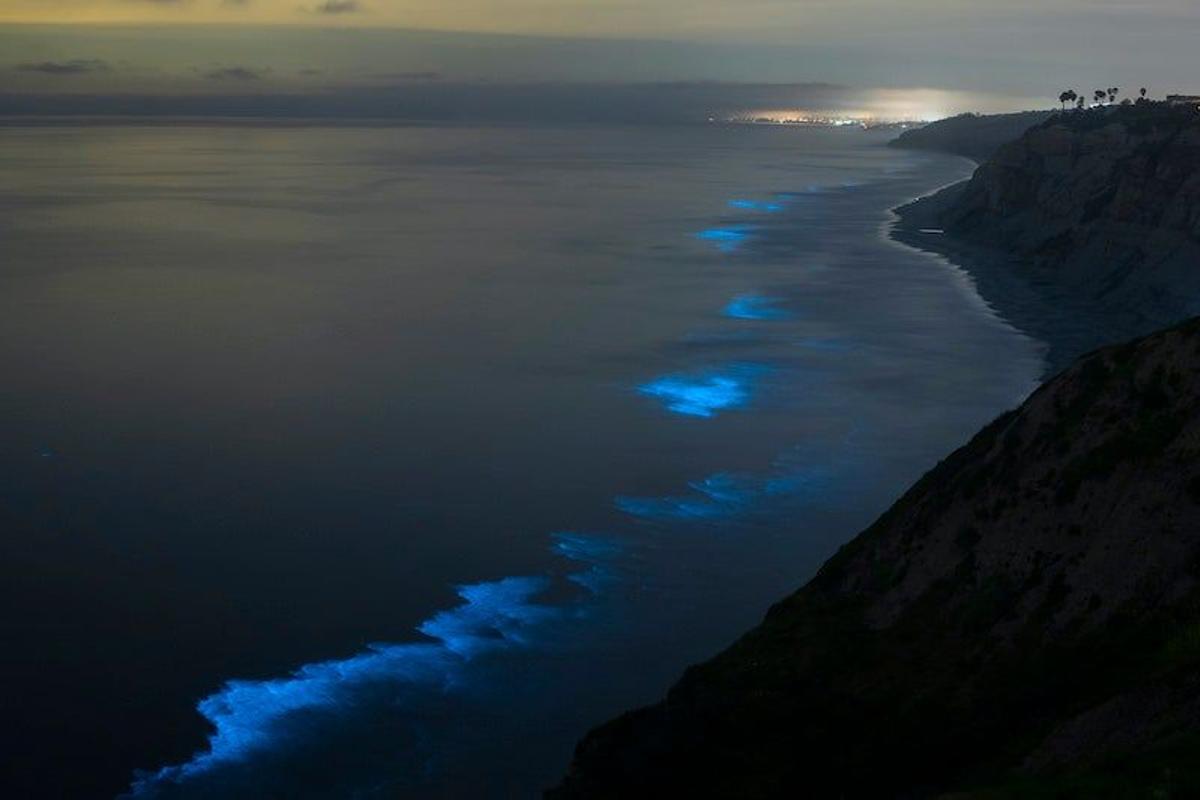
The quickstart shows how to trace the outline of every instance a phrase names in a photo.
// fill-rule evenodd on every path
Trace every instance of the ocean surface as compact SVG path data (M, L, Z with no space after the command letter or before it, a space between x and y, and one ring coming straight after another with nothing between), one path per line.
M529 798L557 779L586 728L659 696L685 666L714 654L757 620L938 460L1028 393L1043 369L1042 346L999 319L956 266L888 239L889 208L970 174L966 160L886 149L887 131L764 126L317 127L234 125L0 127L0 707L7 739L0 777L4 797L137 798Z

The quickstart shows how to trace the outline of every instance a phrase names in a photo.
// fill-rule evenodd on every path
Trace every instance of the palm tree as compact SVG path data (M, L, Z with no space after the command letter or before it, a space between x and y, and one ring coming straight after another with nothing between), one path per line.
M1107 94L1110 102L1115 102L1117 96L1119 92L1119 87L1112 87L1107 90Z
M1075 90L1067 90L1060 93L1059 98L1062 110L1065 110L1066 103L1073 103L1077 96Z
M1102 103L1105 98L1107 94L1107 91L1102 89L1096 89L1093 96L1096 103Z
M1139 89L1140 98L1145 99L1147 95L1147 88L1143 87Z

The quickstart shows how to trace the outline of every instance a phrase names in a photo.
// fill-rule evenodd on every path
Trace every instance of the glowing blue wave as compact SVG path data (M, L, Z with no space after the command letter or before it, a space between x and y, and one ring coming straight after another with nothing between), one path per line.
M693 494L683 496L649 497L618 496L614 501L617 508L630 515L647 519L702 520L728 516L734 507L740 507L748 497L749 481L742 477L726 473L717 473L705 479L688 484Z
M690 375L669 375L642 385L638 389L639 393L659 399L668 411L683 415L709 418L720 412L742 407L749 401L754 380L765 370L759 365L735 365L722 370Z
M767 202L744 199L736 199L729 201L729 206L736 209L772 213L778 213L784 209L784 204L777 202Z
M622 546L611 539L592 535L564 532L554 534L554 552L567 559L588 565L587 571L570 574L567 579L596 595L618 580L611 563L624 552Z
M715 243L719 249L725 252L729 252L734 250L748 239L756 227L751 225L740 224L730 226L709 228L694 234L698 239Z
M810 184L803 189L792 191L781 192L776 195L776 200L784 202L803 200L818 195L822 194L828 191L828 187L818 184Z
M208 739L208 749L184 763L137 776L129 794L136 798L156 797L160 791L284 745L292 733L290 723L313 713L336 713L352 709L374 687L403 685L415 689L444 691L462 683L464 669L472 660L491 652L532 646L540 627L584 611L577 605L551 606L533 600L552 586L548 576L516 577L458 587L463 604L437 613L417 628L433 641L395 644L376 644L349 658L304 665L285 678L262 680L231 680L219 691L197 703L197 710L215 729ZM587 570L566 575L567 579L596 595L618 579L610 565L623 551L617 542L588 534L560 533L553 536L553 551L569 561L587 565Z
M573 561L593 564L613 559L622 552L621 546L613 540L592 535L574 533L570 532L554 533L553 538L555 543L552 549L561 556Z
M792 316L786 311L777 307L781 300L777 298L751 294L746 294L734 298L723 310L725 316L737 319L767 321L788 319Z
M825 194L839 190L854 189L867 185L867 181L859 180L850 180L827 184L811 184L799 190L781 192L776 195L776 199L782 201L799 200Z
M617 496L614 501L617 508L629 515L649 520L713 520L729 518L745 513L761 501L772 497L789 496L800 498L822 494L834 479L832 469L820 467L811 468L763 478L757 476L722 472L688 484L691 493L686 495L658 497Z
M286 677L263 680L232 680L197 704L197 711L214 727L206 748L186 762L138 776L130 790L135 798L153 797L166 788L284 746L296 737L301 718L311 721L313 714L337 715L362 706L377 688L404 686L419 692L442 692L464 686L469 676L465 668L474 660L491 653L535 646L550 624L585 614L579 603L556 605L537 601L554 583L550 576L515 576L457 588L461 604L433 615L417 628L429 641L374 644L347 658L303 665ZM615 505L628 515L651 520L715 520L750 513L762 499L786 495L803 497L821 494L831 482L832 472L826 468L781 471L767 477L720 472L689 484L685 494L660 497L617 496ZM767 370L761 365L739 364L695 374L666 375L638 387L638 392L657 399L672 413L705 418L749 404L757 378ZM625 549L612 538L573 532L553 533L551 550L559 556L585 568L567 573L565 578L595 597L618 580L616 564ZM750 294L736 297L724 308L724 316L747 320L779 320L791 317L776 298ZM734 223L699 231L694 237L730 252L748 240L760 226ZM734 199L728 205L742 211L778 213L798 194L780 194L772 201ZM820 349L837 349L832 340L807 340L802 344Z
M131 790L134 797L153 796L161 786L179 783L267 750L285 737L288 724L296 715L320 711L335 712L354 705L357 693L382 684L400 683L442 689L453 685L460 670L468 661L486 652L529 645L534 628L565 613L563 609L535 603L531 600L550 586L548 577L509 577L502 580L459 587L458 593L464 602L456 608L440 612L421 625L419 631L435 640L429 643L376 644L350 658L304 665L287 677L267 680L233 680L198 704L197 709L215 728L208 741L208 750L195 755L189 762L138 777Z

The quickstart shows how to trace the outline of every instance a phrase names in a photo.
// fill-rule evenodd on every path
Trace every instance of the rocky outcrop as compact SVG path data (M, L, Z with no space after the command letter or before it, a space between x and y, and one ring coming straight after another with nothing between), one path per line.
M905 132L889 143L891 147L951 153L980 161L987 159L1000 147L1018 138L1028 129L1044 122L1055 114L1051 111L1029 111L1017 113L994 115L964 114L935 122Z
M1144 103L1136 105L1058 115L1001 148L979 170L939 218L948 236L1011 252L1034 279L1051 283L1086 300L1139 333L1200 313L1200 115L1194 109Z
M935 467L871 527L841 549L809 584L771 609L763 623L710 662L691 668L661 703L625 715L593 731L579 746L568 776L550 798L584 798L979 797L1200 797L1200 319L1144 339L1091 353ZM1003 190L987 197L985 209L1027 208L1032 189L1019 178L1027 151L1044 162L1033 174L1074 175L1079 153L1076 136L1050 127L1004 157ZM1101 213L1125 209L1125 187L1104 203ZM1122 136L1098 127L1098 137ZM1055 207L1051 196L1035 205Z

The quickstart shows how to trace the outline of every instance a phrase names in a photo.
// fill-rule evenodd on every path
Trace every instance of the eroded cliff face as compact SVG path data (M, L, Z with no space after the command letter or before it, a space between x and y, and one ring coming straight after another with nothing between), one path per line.
M1168 331L1088 355L938 465L873 525L841 550L808 585L771 609L763 623L714 660L689 670L662 702L612 721L586 737L556 798L705 797L925 797L953 791L960 797L1187 797L1200 795L1200 319ZM1074 175L1075 137L1047 129L1008 157L1036 148L1039 159L1060 159L1062 174ZM1016 172L995 199L998 208L1030 196Z
M1193 108L1143 102L1134 105L1059 114L1003 147L979 167L970 183L940 215L946 234L1016 254L1036 279L1050 281L1088 298L1116 314L1141 316L1149 326L1165 324L1200 312L1200 114Z

